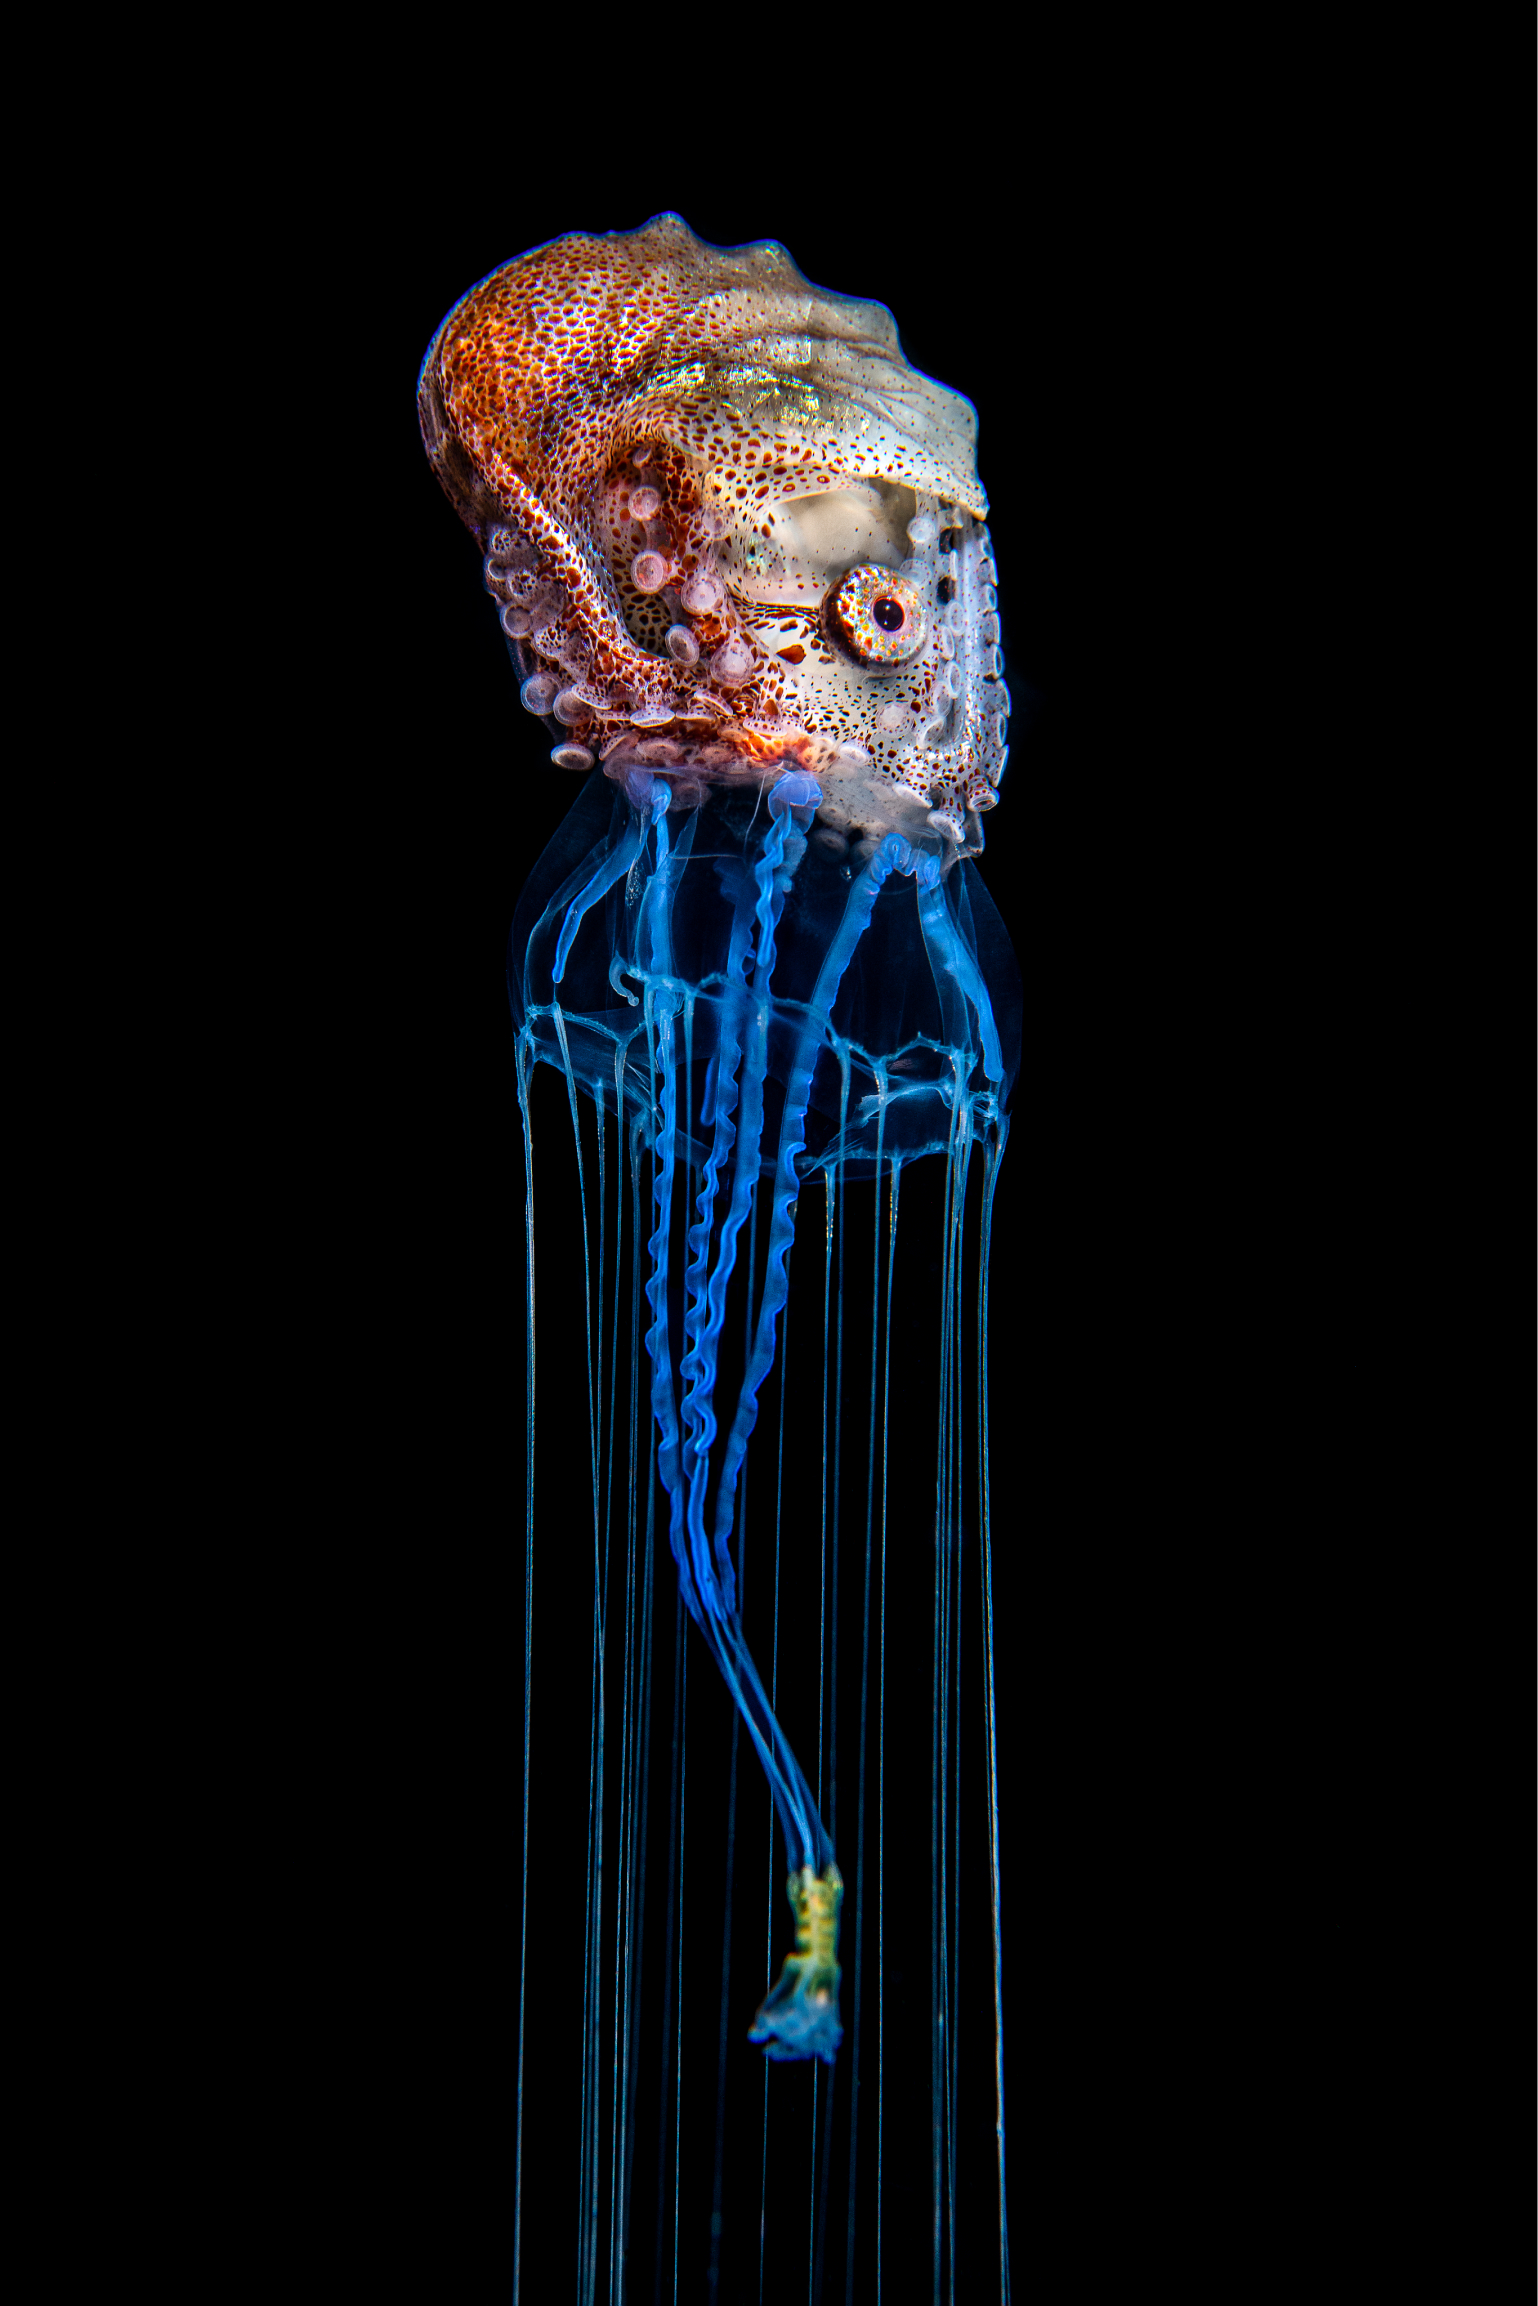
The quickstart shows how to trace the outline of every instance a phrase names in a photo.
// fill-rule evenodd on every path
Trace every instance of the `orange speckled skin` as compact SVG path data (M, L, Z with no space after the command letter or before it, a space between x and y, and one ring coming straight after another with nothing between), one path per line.
M423 363L418 403L425 444L444 487L487 556L487 579L527 673L553 677L525 695L533 710L555 711L568 765L645 766L670 778L683 803L709 783L800 765L823 777L832 813L857 826L882 816L961 854L981 846L976 813L994 805L1009 701L1001 683L984 498L971 460L976 421L968 403L907 367L886 308L814 289L775 243L724 251L699 242L677 216L661 216L632 234L570 236L516 258L469 292L443 322ZM923 600L922 645L905 664L863 664L827 605L852 565L900 572ZM927 555L905 538L917 516ZM840 769L854 780L839 803Z

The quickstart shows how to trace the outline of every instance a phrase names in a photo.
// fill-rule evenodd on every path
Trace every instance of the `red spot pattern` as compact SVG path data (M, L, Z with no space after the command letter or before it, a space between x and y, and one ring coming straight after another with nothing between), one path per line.
M713 608L681 613L677 593L699 571L717 569L724 514L878 478L983 515L987 508L971 464L971 413L966 404L906 367L886 308L813 289L776 243L724 251L697 241L679 217L662 216L633 234L567 237L514 259L469 292L443 322L424 362L419 399L427 450L458 511L484 544L498 528L530 547L538 568L504 577L491 554L487 582L514 606L529 603L528 669L550 669L564 690L565 735L605 759L640 756L723 775L788 758L812 766L849 738L880 748L875 713L897 694L890 681L851 708L848 681L826 699L804 674L790 696L785 668L838 662L823 620L737 598L726 583ZM960 757L889 760L886 773L955 816L997 798L963 745ZM754 646L753 676L726 694L711 687L709 659L734 635ZM890 376L928 412L905 429L860 386L867 375ZM919 728L933 712L942 666L928 651L902 692ZM684 666L664 650L663 631L683 614L699 643L699 664ZM629 572L643 550L666 562L669 592L641 594Z

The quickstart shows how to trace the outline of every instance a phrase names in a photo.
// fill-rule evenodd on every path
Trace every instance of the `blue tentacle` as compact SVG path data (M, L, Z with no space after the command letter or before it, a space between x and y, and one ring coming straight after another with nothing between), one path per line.
M736 1481L756 1417L758 1391L773 1360L776 1324L787 1290L786 1259L794 1232L793 1206L798 1186L795 1159L804 1146L805 1120L813 1070L845 970L868 924L879 892L893 871L904 869L912 862L908 843L898 834L888 833L851 887L841 921L824 959L809 1006L809 1021L800 1035L788 1075L774 1187L765 1284L755 1336L724 1457L716 1507L715 1550L718 1560L726 1557L733 1516Z
M671 915L673 888L687 848L671 852L666 822L669 799L667 784L657 779L646 801L656 840L656 863L647 887L641 929L647 984L645 1011L654 1077L660 1076L653 1184L654 1224L649 1242L650 1262L647 1295L654 1319L644 1339L652 1365L652 1406L659 1433L658 1464L671 1502L670 1539L686 1604L697 1621L704 1622L701 1601L687 1555L681 1507L680 1435L674 1395L668 1308L669 1245L676 1164L677 1076L674 1052L676 1016L681 1003L671 970Z
M757 1751L779 1813L788 1856L793 1866L810 1865L818 1872L832 1855L832 1845L821 1823L814 1797L765 1693L735 1612L730 1619L704 1629L720 1670Z
M571 947L584 916L630 869L640 851L647 829L647 821L636 817L568 907L558 941L551 979L556 985L562 982Z
M947 996L954 985L977 1012L985 1074L995 1085L1002 1083L1005 1067L991 1000L977 964L965 944L951 916L943 882L919 890L919 919L944 1010L951 1006ZM965 1048L967 1038L947 1017L947 1033L954 1048Z
M790 806L807 804L801 788L809 786L812 801L821 795L809 779L787 775L768 794L770 826L753 868L758 938L752 990L752 1006L742 1064L740 1115L731 1196L707 1290L707 1320L692 1358L692 1382L685 1410L692 1420L694 1452L688 1494L689 1540L700 1590L717 1598L723 1623L734 1606L735 1574L726 1545L718 1542L713 1559L704 1523L709 1450L718 1431L713 1399L719 1337L724 1321L726 1293L735 1263L737 1243L758 1175L770 1022L770 985L775 957L775 934L784 894L775 884L783 858Z
M743 981L753 917L747 898L750 885L745 877L738 889L730 937L718 1035L702 1117L713 1119L713 1139L698 1198L696 1221L687 1235L690 1258L686 1282L685 1351L679 1373L687 1386L681 1410L686 1430L682 1458L692 1500L695 1487L705 1480L714 1424L709 1412L716 1372L715 1331L701 1332L706 1303L710 1244L720 1175L738 1137L734 1114L738 1098L738 1070L742 1053L742 1022L747 996ZM730 1581L719 1599L728 1611L734 1602Z

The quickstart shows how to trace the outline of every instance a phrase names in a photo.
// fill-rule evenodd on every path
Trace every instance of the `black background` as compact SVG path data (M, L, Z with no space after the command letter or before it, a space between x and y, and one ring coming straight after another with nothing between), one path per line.
M260 1120L297 1279L287 1425L312 1452L297 1500L314 1667L301 1669L306 1744L294 1895L315 1907L302 1984L335 2075L337 2152L366 2227L431 2296L504 2299L510 2276L523 1454L522 1157L503 969L518 889L576 793L523 715L472 543L438 489L415 433L416 368L442 314L498 262L565 230L631 228L668 205L715 243L778 237L813 281L890 304L908 357L976 402L1014 710L1011 761L980 869L1011 933L1025 986L1025 1052L998 1204L994 1281L995 1494L1015 2261L1113 2268L1192 2242L1215 2166L1242 2193L1245 2156L1227 2121L1259 2054L1249 1971L1258 1908L1292 1894L1270 1877L1256 1801L1273 1765L1267 1726L1235 1736L1270 1605L1253 1549L1284 1533L1289 1479L1255 1322L1300 1219L1272 1164L1294 1124L1257 1060L1277 1017L1276 953L1254 934L1280 741L1248 661L1253 604L1235 599L1284 477L1256 478L1254 345L1233 304L1234 242L1199 191L1149 210L1125 174L1060 138L1050 166L995 167L987 197L928 205L815 184L739 196L666 178L534 195L485 162L455 198L367 182L318 220L314 295L297 334L308 433L296 464L288 646L316 665L254 810L274 865L271 905L257 924L287 1118ZM571 1874L542 1892L549 1927L577 1929ZM669 1641L671 1565L659 1564L659 1642Z

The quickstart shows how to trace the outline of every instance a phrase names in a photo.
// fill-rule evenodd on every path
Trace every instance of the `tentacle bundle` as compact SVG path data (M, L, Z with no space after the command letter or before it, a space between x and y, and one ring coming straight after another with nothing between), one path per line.
M736 1703L770 1785L790 1862L798 1950L759 2012L752 2036L773 2059L833 2058L839 2042L837 1926L842 1884L817 1802L762 1683L742 1629L731 1543L739 1481L786 1306L799 1195L814 1171L865 1176L933 1151L964 1171L973 1146L1001 1147L1007 1066L986 977L997 977L1001 934L979 883L890 831L856 864L843 848L806 838L822 797L818 782L795 767L767 773L756 790L713 789L683 808L670 781L634 763L618 787L596 781L570 821L571 841L529 884L514 929L513 994L524 1088L537 1058L559 1066L570 1088L622 1106L650 1146L652 1187L646 1287L652 1407L680 1591ZM735 1397L725 1389L722 1352L732 1304L744 1343Z

